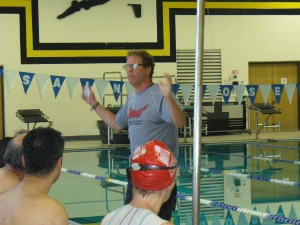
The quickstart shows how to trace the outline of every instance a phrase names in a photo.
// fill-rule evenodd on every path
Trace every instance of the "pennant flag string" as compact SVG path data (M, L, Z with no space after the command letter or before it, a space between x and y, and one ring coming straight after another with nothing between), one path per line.
M53 75L37 74L30 72L4 70L0 69L0 75L4 76L8 90L8 93L10 93L17 77L19 75L25 94L27 94L34 78L36 79L40 96L41 98L49 80L50 79L55 98L57 98L65 80L69 91L70 98L73 98L79 80L82 88L87 84L92 87L95 85L99 95L102 100L107 91L111 91L116 101L117 101L123 92L123 84L128 96L134 93L134 89L128 81L112 81L99 78L78 78ZM202 87L202 97L205 95L210 98L213 106L217 98L218 94L222 94L225 106L230 102L235 102L237 101L240 106L245 96L248 96L252 104L254 103L259 89L265 103L266 105L271 91L272 91L277 104L280 104L281 98L285 90L289 103L292 104L293 97L296 92L300 96L300 84L279 84L235 85L209 84L211 85L204 84ZM191 98L191 94L194 89L194 83L178 83L172 85L172 90L175 96L181 91L182 98L185 105L188 105ZM107 90L108 83L110 83L111 89ZM298 91L294 92L297 87Z

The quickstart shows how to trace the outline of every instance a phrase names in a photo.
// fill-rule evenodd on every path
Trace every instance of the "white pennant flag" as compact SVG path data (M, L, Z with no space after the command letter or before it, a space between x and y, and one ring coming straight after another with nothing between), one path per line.
M220 88L220 85L207 85L207 90L208 88L211 98L213 106L214 105L218 92Z
M182 93L185 106L186 104L187 106L187 103L189 100L190 95L193 88L194 84L180 84L180 86Z
M129 96L133 93L135 92L133 91L135 91L133 86L128 82L124 82L127 92L128 97Z
M267 104L268 99L271 87L271 85L267 84L261 84L263 85L259 85L259 88L261 92L265 105Z
M95 81L96 85L99 95L101 101L103 102L104 94L108 84L109 84L109 81L107 80L100 80L96 79Z
M50 76L48 75L37 74L35 75L37 83L39 90L39 91L41 98L43 93L45 89L45 88Z
M67 84L70 97L72 99L73 96L78 83L79 82L79 78L66 77L66 80Z
M294 92L296 85L297 84L284 84L284 88L286 91L289 101L290 105L292 103L292 99L293 99Z
M15 71L11 71L5 70L3 72L5 80L6 80L7 88L8 86L8 93L9 93L16 79L16 78L19 74L19 73Z
M238 104L239 105L241 105L241 103L243 99L244 94L246 87L245 85L233 85L234 91L235 91Z

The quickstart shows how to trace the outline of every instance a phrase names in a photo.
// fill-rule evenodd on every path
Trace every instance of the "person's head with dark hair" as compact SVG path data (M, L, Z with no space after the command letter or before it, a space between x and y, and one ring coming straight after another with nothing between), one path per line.
M0 140L0 168L4 167L5 165L4 158L5 150L9 141L13 138L11 137L4 137L4 138Z
M3 159L5 163L6 164L10 165L12 168L20 170L24 170L24 167L22 163L22 153L23 155L22 147L22 143L28 131L22 130L18 132L17 132L11 140L7 144Z
M20 183L24 176L24 169L22 161L22 153L23 155L22 144L23 140L26 135L27 131L21 131L17 133L16 133L14 137L9 140L5 149L5 154L4 152L3 160L5 165L1 168L0 169L0 180L6 182L0 182L0 193L4 192L11 189Z
M139 57L141 58L141 62L138 63L145 68L150 67L151 69L150 74L151 78L153 77L154 69L155 66L154 57L151 55L145 50L132 50L128 51L126 59L128 60L128 58L134 56Z
M53 171L57 164L58 160L62 158L64 147L64 140L60 132L50 127L39 127L28 132L26 136L23 141L23 159L25 167L25 175L47 176Z
M45 128L40 127L29 131L23 140L23 150L22 161L25 168L24 175L21 181L13 187L5 191L0 194L0 221L5 221L6 224L55 224L68 225L68 216L65 207L58 200L54 199L48 194L53 183L58 179L61 172L62 160L62 156L64 148L64 141L60 132L49 127Z

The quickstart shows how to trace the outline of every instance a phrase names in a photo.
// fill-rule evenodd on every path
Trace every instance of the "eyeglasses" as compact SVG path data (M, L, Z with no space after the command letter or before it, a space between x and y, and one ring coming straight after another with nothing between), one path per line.
M167 170L174 169L178 166L165 167L163 166L151 165L145 165L137 163L132 163L130 167L130 169L134 171L145 170Z
M125 64L123 65L123 69L126 70L130 68L135 69L137 69L139 65L140 66L144 66L144 64L140 64L134 63L136 64Z

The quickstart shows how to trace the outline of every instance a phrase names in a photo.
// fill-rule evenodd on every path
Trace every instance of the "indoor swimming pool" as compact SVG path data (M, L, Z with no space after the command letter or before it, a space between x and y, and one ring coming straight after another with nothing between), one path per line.
M263 141L208 143L201 145L201 172L200 176L201 224L238 224L299 224L300 195L299 166L300 162L299 149L299 141L283 141L269 140ZM99 224L101 218L110 211L123 205L126 188L126 169L129 163L129 146L99 146L84 148L66 148L63 159L63 171L60 178L50 191L51 195L63 203L66 208L71 223L78 224ZM193 144L181 143L178 164L177 186L178 194L177 208L173 215L173 223L178 224L191 224L193 175Z

